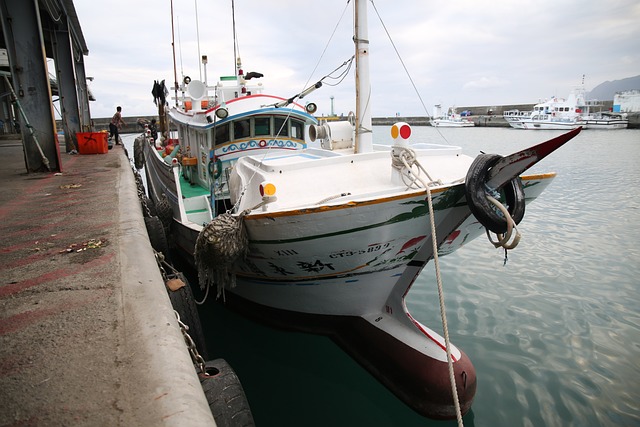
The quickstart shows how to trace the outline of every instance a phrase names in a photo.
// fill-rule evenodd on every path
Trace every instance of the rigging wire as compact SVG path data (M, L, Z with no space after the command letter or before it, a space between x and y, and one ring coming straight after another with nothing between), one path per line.
M372 4L377 15L382 25L384 30L388 37L396 54L402 65L421 103L428 117L430 117L423 100L404 62L394 42L391 37L389 32L381 17L373 0L371 0L371 4Z
M342 21L345 15L350 2L351 1L347 1L345 7L342 12L339 19L334 28L320 56L317 61L315 66L311 72L303 88L308 86L311 80L313 75L316 71L320 64L332 40L336 33L338 28ZM355 56L349 60L332 72L332 73L341 67L347 62L352 62ZM349 69L351 66L349 64ZM327 77L325 76L323 79Z
M381 24L397 56L405 71L424 110L427 118L433 118L429 113L412 77L407 68L387 28L381 17L373 0L370 0L372 5ZM434 127L442 139L448 143L450 143L438 127Z

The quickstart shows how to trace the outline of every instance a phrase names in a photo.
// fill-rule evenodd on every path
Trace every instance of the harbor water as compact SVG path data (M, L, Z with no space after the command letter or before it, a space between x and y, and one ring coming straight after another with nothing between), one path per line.
M508 253L508 260L483 237L440 260L451 341L467 353L477 370L478 386L473 408L464 418L464 426L640 426L640 159L640 130L585 131L534 167L531 172L558 172L558 176L537 201L527 206L526 215L519 228L523 237L518 247ZM326 337L282 331L252 322L226 309L220 302L208 301L199 308L211 358L224 357L239 374L258 426L455 426L457 421L436 421L423 418L407 407ZM461 145L465 153L475 157L480 151L505 155L558 135L560 131L525 131L506 128L437 129L430 127L413 127L412 141ZM407 306L414 317L438 332L442 330L434 269L431 263L422 273L408 295ZM390 139L387 127L375 127L374 142L383 143Z

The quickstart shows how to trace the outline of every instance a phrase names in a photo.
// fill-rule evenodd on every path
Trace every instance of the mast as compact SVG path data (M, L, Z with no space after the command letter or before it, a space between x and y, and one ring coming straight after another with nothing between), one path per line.
M371 97L371 88L369 74L369 47L367 13L367 0L355 0L354 6L355 10L354 17L354 40L356 52L356 111L355 152L358 153L371 152L373 148L372 124L370 103Z

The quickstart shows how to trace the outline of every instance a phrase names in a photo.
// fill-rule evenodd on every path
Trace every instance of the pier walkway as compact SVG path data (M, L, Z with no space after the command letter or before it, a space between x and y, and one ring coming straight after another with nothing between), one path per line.
M0 194L0 426L47 425L88 426L206 426L215 424L176 320L147 236L132 170L123 146L116 146L106 154L88 155L62 154L62 173L26 174L21 140L0 140L0 177L2 188Z

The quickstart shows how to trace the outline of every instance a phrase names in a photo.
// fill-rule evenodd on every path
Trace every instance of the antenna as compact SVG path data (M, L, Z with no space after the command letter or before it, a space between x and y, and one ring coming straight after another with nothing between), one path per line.
M178 37L179 51L180 61L181 77L184 77L183 63L181 45L180 25L179 15L178 18L178 23L177 27L178 33Z
M174 0L171 0L171 12L172 34L172 44L174 72L174 85L175 95L176 105L178 101L178 88L177 73L176 66L175 47L174 24L173 1Z
M236 70L236 76L237 74L237 61L236 63L237 55L237 42L236 38L235 17L235 4L234 0L232 0L231 5L232 3L232 29L233 33L234 49L234 70Z
M200 78L200 81L202 81L202 67L200 63L200 56L201 58L200 49L199 26L197 0L194 0L195 5L196 21L197 38L198 50L198 62Z

